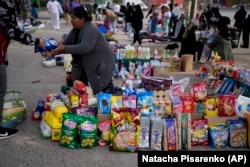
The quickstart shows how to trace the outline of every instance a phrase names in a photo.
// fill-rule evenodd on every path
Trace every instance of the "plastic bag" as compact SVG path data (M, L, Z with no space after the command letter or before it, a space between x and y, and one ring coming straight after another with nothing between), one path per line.
M246 118L247 114L250 114L250 98L249 98L241 95L240 94L236 100L235 109L236 115L242 118Z

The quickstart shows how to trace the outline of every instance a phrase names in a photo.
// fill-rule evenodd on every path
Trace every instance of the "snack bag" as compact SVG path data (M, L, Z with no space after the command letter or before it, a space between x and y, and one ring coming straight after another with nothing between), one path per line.
M149 91L144 91L146 92L140 92L136 94L137 99L137 103L136 108L140 108L141 110L141 115L144 116L150 116L154 115L154 105L153 92Z
M123 104L123 108L136 108L136 95L131 95L129 96L123 96L122 99Z
M199 145L208 145L208 120L206 119L193 119L195 120L191 120L191 144L192 146Z
M84 116L79 116L78 120L80 128L80 147L83 148L95 148L97 145L97 121L98 123L97 117L89 115L82 115Z
M208 97L208 98L205 103L205 115L208 116L218 116L219 108L219 100L217 98L213 97Z
M62 127L61 136L60 140L59 145L71 148L76 148L77 146L77 135L78 129L77 125L78 121L77 115L70 113L64 113L62 119L62 123L63 123Z
M52 112L56 118L58 118L61 123L62 121L62 114L64 113L68 113L69 111L67 107L65 105L61 100L52 100L50 103L50 107Z
M246 117L247 117L247 121L248 131L248 146L250 149L250 114L248 113Z
M71 108L71 112L75 114L80 116L85 115L89 115L96 116L97 114L97 108L93 107L89 107L85 108L81 107L73 107L75 108Z
M149 144L150 128L150 117L142 116L140 120L140 131L139 144L139 148L149 148L150 142Z
M163 129L164 123L161 117L153 116L151 116L151 132L150 145L150 149L154 150L158 150L161 151L162 149L162 141Z
M194 103L195 109L195 113L204 113L205 109L205 104L201 102L196 102Z
M237 99L236 100L235 109L236 115L240 117L241 118L246 118L248 113L249 115L250 113L250 98L240 95L239 95Z
M163 148L165 152L165 150L172 151L177 151L178 149L177 131L176 123L176 119L172 118L168 118L163 120L164 122L164 142L163 140L164 145Z
M219 95L219 106L220 104L219 109L218 116L231 117L236 115L235 112L235 95L233 94L229 94L231 95Z
M194 113L194 97L192 95L185 93L184 93L181 98L183 107L181 108L183 108L182 112L187 113Z
M107 145L110 143L110 136L111 124L111 120L105 120L107 121L102 121L98 123L98 134L100 138L99 137L99 141L98 144L102 146Z
M121 108L119 109L112 109L111 114L111 130L110 139L111 141L110 150L118 151L133 152L137 152L138 150L138 145L140 129L140 110L135 108Z
M172 81L172 84L170 86L170 96L182 96L183 92L184 94L185 89L189 83L190 78L187 77L178 81Z
M244 120L230 120L228 121L229 133L229 143L230 147L238 148L239 147L247 147L247 122Z
M171 95L172 109L172 113L174 114L178 113L182 113L183 111L183 104L180 97L176 96L172 97Z
M213 125L209 125L209 138L210 144L208 145L212 148L223 148L227 146L228 144L228 136L229 138L228 131L228 126L225 124L211 124Z
M122 96L116 96L112 95L111 100L111 109L116 108L122 108Z
M111 108L111 96L112 96L111 94L103 93L98 93L98 113L103 114L110 114Z
M196 83L192 85L192 92L191 92L194 97L194 100L197 102L202 102L206 101L207 97L207 93L208 95L206 87L206 83L202 82L199 83Z

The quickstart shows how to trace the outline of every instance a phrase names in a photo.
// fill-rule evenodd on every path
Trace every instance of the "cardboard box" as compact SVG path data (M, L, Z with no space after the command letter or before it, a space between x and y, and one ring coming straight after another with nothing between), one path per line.
M158 67L156 66L154 67L153 68L153 74L151 74L155 77L164 77L168 78L169 76L169 67L165 66Z
M168 59L164 59L160 61L167 63L169 66L169 72L177 72L181 71L181 59L179 58L172 58Z
M230 117L226 117L212 116L204 116L204 118L208 120L208 125L212 124L223 123L227 123L228 120L237 120L240 118L237 116Z
M194 55L188 54L183 54L185 55L181 55L181 70L185 72L192 72L193 70L193 59Z
M204 115L203 113L192 113L191 116L191 120L198 119L202 119Z
M109 114L97 114L98 122L107 121L105 120L110 120L111 119L111 115Z

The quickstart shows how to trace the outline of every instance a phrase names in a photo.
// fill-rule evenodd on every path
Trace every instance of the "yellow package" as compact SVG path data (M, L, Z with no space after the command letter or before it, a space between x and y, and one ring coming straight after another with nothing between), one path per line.
M58 118L60 123L62 122L62 115L63 113L67 113L69 112L68 108L64 105L64 103L58 100L54 100L56 101L52 101L51 104L51 110L55 117Z
M213 97L209 98L208 98L205 103L205 115L208 116L218 116L219 108L219 102L217 98Z
M53 113L48 111L46 111L44 116L44 120L50 127L54 126L52 125L55 124L59 123L59 119L55 117Z
M51 137L52 141L56 141L56 142L60 141L61 134L62 124L60 123L54 123L52 127L52 133Z
M116 109L122 108L122 103L123 105L122 100L122 96L112 96L111 99L111 108L113 109L114 108L118 108Z
M248 131L248 147L250 147L250 112L249 114L248 112L247 117Z

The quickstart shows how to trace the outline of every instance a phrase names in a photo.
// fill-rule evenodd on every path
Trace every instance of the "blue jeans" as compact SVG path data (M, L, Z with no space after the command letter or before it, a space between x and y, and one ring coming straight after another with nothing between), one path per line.
M6 69L7 67L4 63L0 63L0 127L2 123L2 115L4 102L4 98L7 88L7 73Z

